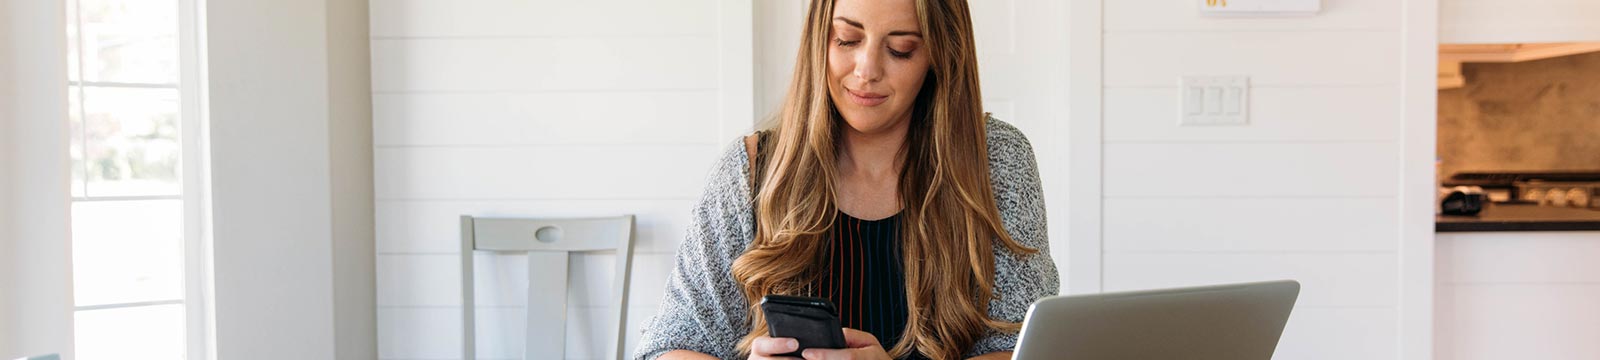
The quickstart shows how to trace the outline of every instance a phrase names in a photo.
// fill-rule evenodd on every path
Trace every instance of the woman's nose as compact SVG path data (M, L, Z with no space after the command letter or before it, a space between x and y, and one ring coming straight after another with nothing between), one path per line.
M868 45L861 48L855 57L854 75L865 82L875 82L881 79L883 75L882 61L883 59L879 51L874 51L876 47Z

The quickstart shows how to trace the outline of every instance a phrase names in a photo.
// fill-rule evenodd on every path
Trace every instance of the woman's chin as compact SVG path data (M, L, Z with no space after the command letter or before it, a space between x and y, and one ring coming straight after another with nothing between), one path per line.
M874 112L852 112L840 111L847 126L857 132L870 134L884 131L892 128L895 124L894 117L887 114L881 114Z

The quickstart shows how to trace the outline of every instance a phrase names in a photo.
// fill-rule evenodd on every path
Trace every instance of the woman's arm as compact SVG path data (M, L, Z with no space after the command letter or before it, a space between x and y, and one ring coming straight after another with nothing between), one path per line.
M663 354L656 360L717 360L717 358L706 354L685 350L674 350Z
M731 276L731 263L744 251L751 226L745 166L747 162L742 141L729 145L708 178L708 183L699 201L694 208L688 233L679 245L673 270L668 279L659 312L645 325L633 358L638 360L686 358L694 359L696 354L714 358L728 358L739 356L735 346L748 331L748 303Z
M1017 254L998 244L994 245L995 257L995 273L993 297L989 305L989 316L994 319L1018 323L1022 322L1028 307L1034 300L1059 294L1059 275L1054 262L1050 256L1044 199L1033 149L1025 136L1013 126L991 118L987 126L991 178L996 201L1006 232L1022 245L1038 251L1030 254ZM1010 351L1016 346L1017 334L992 331L976 343L969 355Z
M1012 355L1012 351L1003 351L999 352L994 352L970 358L969 360L1004 360L1011 359Z

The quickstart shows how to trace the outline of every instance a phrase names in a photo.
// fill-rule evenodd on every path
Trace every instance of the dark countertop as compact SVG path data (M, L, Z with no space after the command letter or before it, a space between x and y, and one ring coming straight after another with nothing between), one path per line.
M1436 232L1508 231L1567 231L1600 230L1600 209L1590 209L1546 206L1511 203L1491 203L1475 216L1441 215L1436 216Z

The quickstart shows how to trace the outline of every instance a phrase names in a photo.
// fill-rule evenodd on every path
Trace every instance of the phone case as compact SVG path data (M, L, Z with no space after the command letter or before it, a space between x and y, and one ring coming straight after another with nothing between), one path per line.
M841 326L832 302L819 298L775 295L764 296L760 304L769 327L769 337L788 337L797 339L799 347L796 352L779 355L784 356L800 357L800 352L809 348L817 348L838 349L846 346Z

